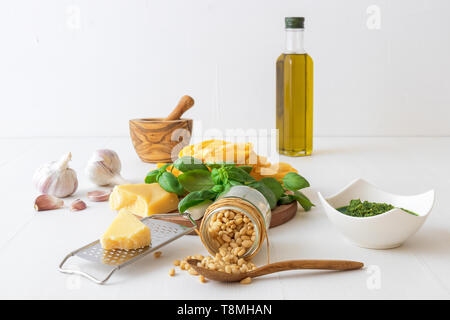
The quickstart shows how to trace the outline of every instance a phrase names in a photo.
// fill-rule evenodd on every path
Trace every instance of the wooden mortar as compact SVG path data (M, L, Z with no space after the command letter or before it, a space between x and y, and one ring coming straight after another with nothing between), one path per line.
M167 118L149 118L133 119L129 121L130 134L135 150L142 161L150 163L168 162L172 162L177 159L179 153L183 147L189 144L192 135L193 119L181 119L182 114L193 106L194 100L188 96L183 96L176 107Z

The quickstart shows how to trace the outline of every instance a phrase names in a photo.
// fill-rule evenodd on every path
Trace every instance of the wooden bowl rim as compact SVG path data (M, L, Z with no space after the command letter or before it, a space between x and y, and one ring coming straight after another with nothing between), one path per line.
M135 118L137 119L133 119L129 120L129 122L144 123L165 123L184 122L190 122L194 121L192 119L184 118L179 119L175 120L164 120L164 118Z

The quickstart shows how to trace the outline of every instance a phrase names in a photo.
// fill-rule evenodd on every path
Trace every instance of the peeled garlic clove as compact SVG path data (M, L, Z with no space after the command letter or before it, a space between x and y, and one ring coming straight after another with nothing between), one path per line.
M120 176L121 167L121 163L119 158L116 152L112 150L106 149L102 149L94 152L94 153L88 162L85 172L88 177L91 181L97 185L101 186L123 184L127 182Z
M34 206L35 210L38 211L53 210L58 209L64 206L64 201L53 196L49 195L41 195L36 198Z
M75 199L71 204L71 208L70 206L71 211L80 211L86 209L87 206L85 202L80 199Z
M106 191L96 190L97 191L92 191L87 193L87 195L88 199L95 202L99 202L108 201L111 193L111 190Z
M61 198L66 197L72 194L77 190L78 184L77 176L75 171L67 166L72 156L70 152L65 155L58 161L53 161L45 164L36 171L33 177L34 184L40 193L52 195Z

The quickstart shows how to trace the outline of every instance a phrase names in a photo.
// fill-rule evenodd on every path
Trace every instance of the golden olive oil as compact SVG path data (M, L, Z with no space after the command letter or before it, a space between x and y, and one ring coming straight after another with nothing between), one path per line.
M303 156L312 154L313 136L313 62L311 57L303 51L303 22L300 24L292 24L288 24L288 19L300 19L298 18L286 18L286 27L287 34L286 51L278 59L276 65L276 126L278 130L279 137L278 144L278 150L280 154L291 156ZM295 26L301 26L301 28L295 28Z

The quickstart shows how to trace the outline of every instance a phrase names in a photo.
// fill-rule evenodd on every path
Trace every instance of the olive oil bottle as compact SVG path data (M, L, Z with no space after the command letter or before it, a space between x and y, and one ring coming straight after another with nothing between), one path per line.
M286 35L286 47L284 53L277 59L276 68L276 126L279 135L278 144L278 153L290 156L302 156L311 155L313 142L313 63L312 59L305 51L303 45L304 17L285 17Z

